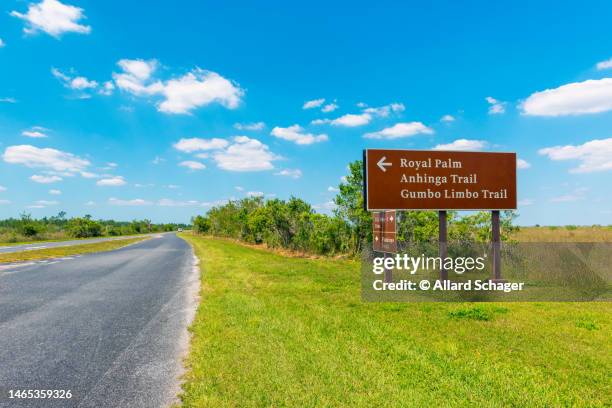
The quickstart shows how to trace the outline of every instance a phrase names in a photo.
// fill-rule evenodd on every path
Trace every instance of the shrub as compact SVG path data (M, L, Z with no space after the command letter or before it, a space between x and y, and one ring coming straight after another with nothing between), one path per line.
M75 238L84 238L102 236L102 225L98 222L92 220L88 218L81 218L77 217L69 220L67 226L68 234Z

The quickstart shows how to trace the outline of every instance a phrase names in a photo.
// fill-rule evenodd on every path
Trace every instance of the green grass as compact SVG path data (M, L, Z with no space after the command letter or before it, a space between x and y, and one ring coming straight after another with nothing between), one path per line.
M181 400L188 407L332 406L371 407L400 406L607 406L611 404L610 374L612 370L611 327L612 306L608 303L520 303L488 304L447 303L363 303L360 297L360 265L354 261L290 258L226 241L181 234L193 244L201 263L201 302L191 329L193 334Z
M41 249L9 253L0 253L0 263L6 263L56 258L98 252L108 251L116 249L147 239L147 237L132 238L116 240L112 240L95 243Z

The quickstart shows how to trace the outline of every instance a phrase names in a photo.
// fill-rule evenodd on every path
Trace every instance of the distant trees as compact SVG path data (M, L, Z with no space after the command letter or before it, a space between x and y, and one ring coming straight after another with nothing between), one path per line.
M126 222L111 220L93 220L91 215L67 219L65 211L61 211L55 216L33 219L31 215L23 212L18 219L12 218L0 220L0 242L16 242L49 239L61 239L66 237L83 238L101 236L115 236L154 232L175 231L179 228L188 228L187 224L155 224L148 219Z
M314 253L331 255L340 253L354 255L360 252L372 239L372 218L370 213L364 210L362 189L363 177L361 160L349 164L348 173L338 187L339 192L333 200L336 206L331 216L315 212L311 205L296 197L291 197L288 201L277 199L265 200L259 197L230 201L226 204L214 207L205 215L198 215L192 219L193 232L243 240L250 243L265 244L269 247L289 249ZM436 211L404 211L398 219L398 242L435 242L438 237L438 216ZM449 239L458 242L483 242L490 240L490 212L478 212L460 217L456 211L448 211ZM502 218L502 239L507 239L514 228L511 223L515 215L511 212L504 212Z

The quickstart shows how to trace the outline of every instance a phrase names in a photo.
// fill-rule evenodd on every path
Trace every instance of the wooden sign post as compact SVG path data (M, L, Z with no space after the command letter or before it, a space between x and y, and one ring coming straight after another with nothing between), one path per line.
M439 151L368 149L364 152L364 208L369 211L402 210L437 210L439 214L439 247L440 257L446 258L448 249L447 238L447 210L492 210L493 279L501 280L500 210L517 209L516 180L516 153L483 152ZM440 272L440 279L448 279L448 272L442 268Z
M395 210L390 211L376 211L372 213L373 221L373 250L376 252L381 252L385 258L389 254L393 254L397 253L396 227L397 223L397 214ZM392 282L392 270L388 269L385 269L384 276L384 282Z

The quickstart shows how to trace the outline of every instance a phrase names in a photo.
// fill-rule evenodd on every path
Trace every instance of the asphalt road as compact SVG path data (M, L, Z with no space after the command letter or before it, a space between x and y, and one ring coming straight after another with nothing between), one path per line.
M100 238L94 238L75 240L63 241L47 242L43 241L36 243L18 245L8 246L0 246L0 253L8 253L25 251L57 247L80 245L101 242L111 240L117 240L133 238L140 235L136 235L134 236L104 237Z
M173 402L178 390L178 378L182 372L181 359L187 349L188 339L187 327L195 312L199 273L193 265L193 254L188 244L173 234L165 234L115 251L88 255L52 264L38 264L0 271L0 407L42 406L47 407L151 407L166 406ZM9 389L72 390L71 400L9 400L7 394Z

